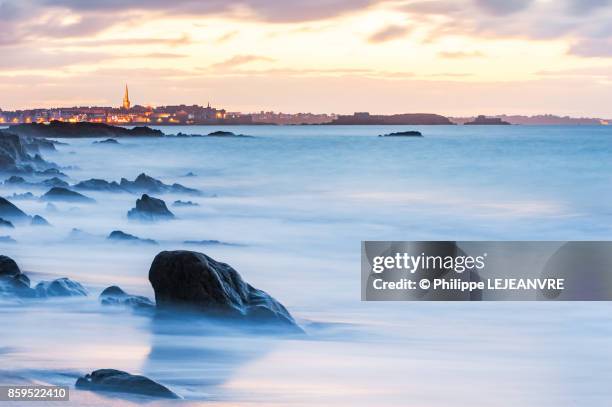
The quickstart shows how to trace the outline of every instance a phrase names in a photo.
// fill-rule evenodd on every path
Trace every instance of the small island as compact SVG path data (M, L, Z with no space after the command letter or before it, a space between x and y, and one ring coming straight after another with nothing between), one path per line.
M396 132L380 135L377 137L423 137L422 133L418 131L402 131L400 132Z
M464 123L464 125L511 125L511 123L504 121L500 118L494 117L487 117L483 115L478 115L480 116L476 117L473 121Z
M52 138L106 138L133 137L160 137L164 135L160 130L156 130L146 126L138 126L130 129L118 126L109 125L104 123L80 122L73 123L54 120L48 124L40 123L27 123L9 126L8 132L22 136Z

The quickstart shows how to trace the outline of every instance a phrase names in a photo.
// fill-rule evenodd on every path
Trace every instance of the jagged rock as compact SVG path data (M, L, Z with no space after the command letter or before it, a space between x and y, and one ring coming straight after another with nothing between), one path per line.
M173 206L178 207L188 207L199 206L199 204L191 201L186 201L178 200L173 203Z
M65 178L68 176L59 170L60 169L54 168L50 168L43 171L40 171L36 173L39 175L48 176L52 175L52 176ZM66 144L64 143L59 143L62 144Z
M26 214L8 200L4 198L0 197L0 216L4 219L9 220L12 222L19 222L28 221L29 219L28 215Z
M40 198L47 201L60 201L71 202L92 203L96 202L91 198L87 197L77 192L61 187L53 187L46 193Z
M95 191L118 192L125 192L127 191L123 188L115 181L111 182L101 179L90 179L88 180L80 182L74 185L74 189Z
M47 162L38 154L30 155L29 152L39 152L39 145L37 141L26 137L21 137L7 130L0 130L0 171L18 173L30 174L37 170L41 171L50 168L55 167L55 164Z
M14 225L10 221L0 218L0 227L5 228L14 228Z
M41 182L40 184L47 187L61 187L65 188L69 187L69 184L65 181L57 177L53 177L53 178L48 179Z
M49 222L44 218L42 216L36 215L32 218L31 223L31 225L34 226L51 226Z
M125 393L137 394L161 398L176 399L180 397L166 387L144 376L137 375L133 375L123 371L112 369L100 369L77 379L75 386L80 389L95 391L103 391Z
M93 142L93 144L121 144L115 139L110 138L105 140L97 141Z
M51 281L43 281L38 283L35 288L36 293L38 297L54 297L77 296L87 296L87 290L79 283L67 278L61 278Z
M156 307L153 301L146 297L133 295L127 293L117 286L111 286L102 291L100 295L100 301L102 305L114 305L125 306L140 310L150 310Z
M0 296L13 296L30 298L36 296L35 291L30 286L30 280L26 275L22 273L15 261L8 256L0 255Z
M164 201L160 199L154 198L144 193L141 198L137 199L135 208L130 210L127 215L129 219L136 220L153 221L167 219L173 219L174 217L173 213L169 211Z
M122 178L119 184L121 188L133 193L181 193L188 194L199 195L202 193L195 189L189 188L177 183L170 185L165 184L161 181L149 176L144 173L138 175L134 181L130 181L124 178Z
M152 284L158 309L186 309L199 312L211 317L226 317L296 330L301 330L285 307L268 294L251 286L242 279L239 273L227 264L218 262L202 253L187 251L164 251L155 256L149 272L149 280Z
M150 244L155 245L159 244L155 240L149 239L143 239L133 235L125 233L122 231L118 230L111 232L107 238L108 240L117 241L122 241L134 243Z

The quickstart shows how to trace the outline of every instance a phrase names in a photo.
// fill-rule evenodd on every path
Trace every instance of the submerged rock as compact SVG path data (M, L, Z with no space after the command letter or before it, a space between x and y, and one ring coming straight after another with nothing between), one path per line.
M239 273L227 264L218 262L202 253L187 251L164 251L155 256L149 272L149 280L152 284L158 309L186 309L204 314L211 317L232 318L262 324L270 324L297 331L301 330L285 307L264 291L256 289L242 279Z
M95 200L79 193L62 187L53 187L46 193L40 198L47 201L62 201L69 202L90 203L94 203Z
M144 193L141 198L137 199L135 208L130 210L127 215L129 219L136 220L151 221L172 219L174 218L174 214L168 210L167 206L163 200L151 197Z
M51 226L49 222L44 218L42 216L36 215L32 218L31 225L34 226Z
M122 241L134 243L150 244L155 245L159 244L155 240L149 239L143 239L133 235L126 233L122 231L118 230L111 232L107 238L107 240L118 241Z
M110 138L108 139L107 139L99 141L94 141L93 144L121 144L115 139Z
M133 375L123 371L112 369L100 369L77 379L75 387L93 391L104 391L126 393L137 394L161 398L177 399L179 396L164 386L144 376L137 375Z
M24 200L35 199L36 197L35 195L30 192L25 192L27 193L23 193L17 194L19 193L12 193L14 194L10 196L11 199L16 200Z
M381 135L378 136L380 137L423 137L422 133L418 131L400 131L402 132L397 132Z
M52 281L43 281L38 283L35 288L38 297L54 297L77 296L87 296L87 290L79 283L67 278L60 278Z
M210 133L208 133L207 137L217 137L234 138L232 137L241 138L252 138L253 136L246 135L242 134L236 134L232 132L219 130L220 131L214 131Z
M178 207L188 207L199 206L199 204L191 201L186 201L178 200L173 202L173 206Z
M14 228L14 225L9 221L2 218L0 218L0 228Z
M25 221L29 220L28 215L17 207L5 198L0 197L0 217L6 220L13 222Z
M144 173L140 173L134 181L130 181L125 178L122 178L119 184L121 188L132 193L177 193L186 194L199 195L202 193L198 189L189 188L177 183L171 185L165 184L161 181L149 176Z
M8 243L13 244L18 242L10 236L0 236L0 243Z
M187 241L183 241L183 243L189 245L210 246L239 246L239 244L230 243L222 242L218 240L185 240Z
M120 186L117 182L114 181L110 182L103 179L91 179L82 181L74 185L74 189L95 191L116 192L126 192L126 190Z
M140 310L150 310L155 307L155 303L147 297L128 294L118 286L111 286L104 289L100 295L100 301L102 305L114 305L125 306Z

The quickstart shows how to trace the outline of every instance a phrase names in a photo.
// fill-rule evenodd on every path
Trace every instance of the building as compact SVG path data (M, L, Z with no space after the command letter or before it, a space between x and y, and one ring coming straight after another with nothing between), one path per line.
M128 87L126 83L125 87L125 91L122 104L122 108L126 110L129 110L131 106L130 99L129 101L129 96Z

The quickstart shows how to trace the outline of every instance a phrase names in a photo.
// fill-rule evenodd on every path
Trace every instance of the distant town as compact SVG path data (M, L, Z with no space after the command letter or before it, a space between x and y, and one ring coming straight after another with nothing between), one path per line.
M235 125L269 124L276 125L375 125L395 124L418 125L450 125L457 124L488 125L610 125L612 120L597 118L575 118L566 116L544 115L529 116L515 115L477 115L469 117L449 117L433 114L415 113L388 115L378 115L367 112L357 112L351 115L304 113L286 113L263 111L252 113L230 112L222 108L211 107L209 102L207 106L193 105L144 106L131 104L128 87L126 84L121 105L117 107L89 106L26 109L11 111L0 110L0 124L39 123L47 123L52 121L73 122L87 122L123 125L194 125L198 124Z

